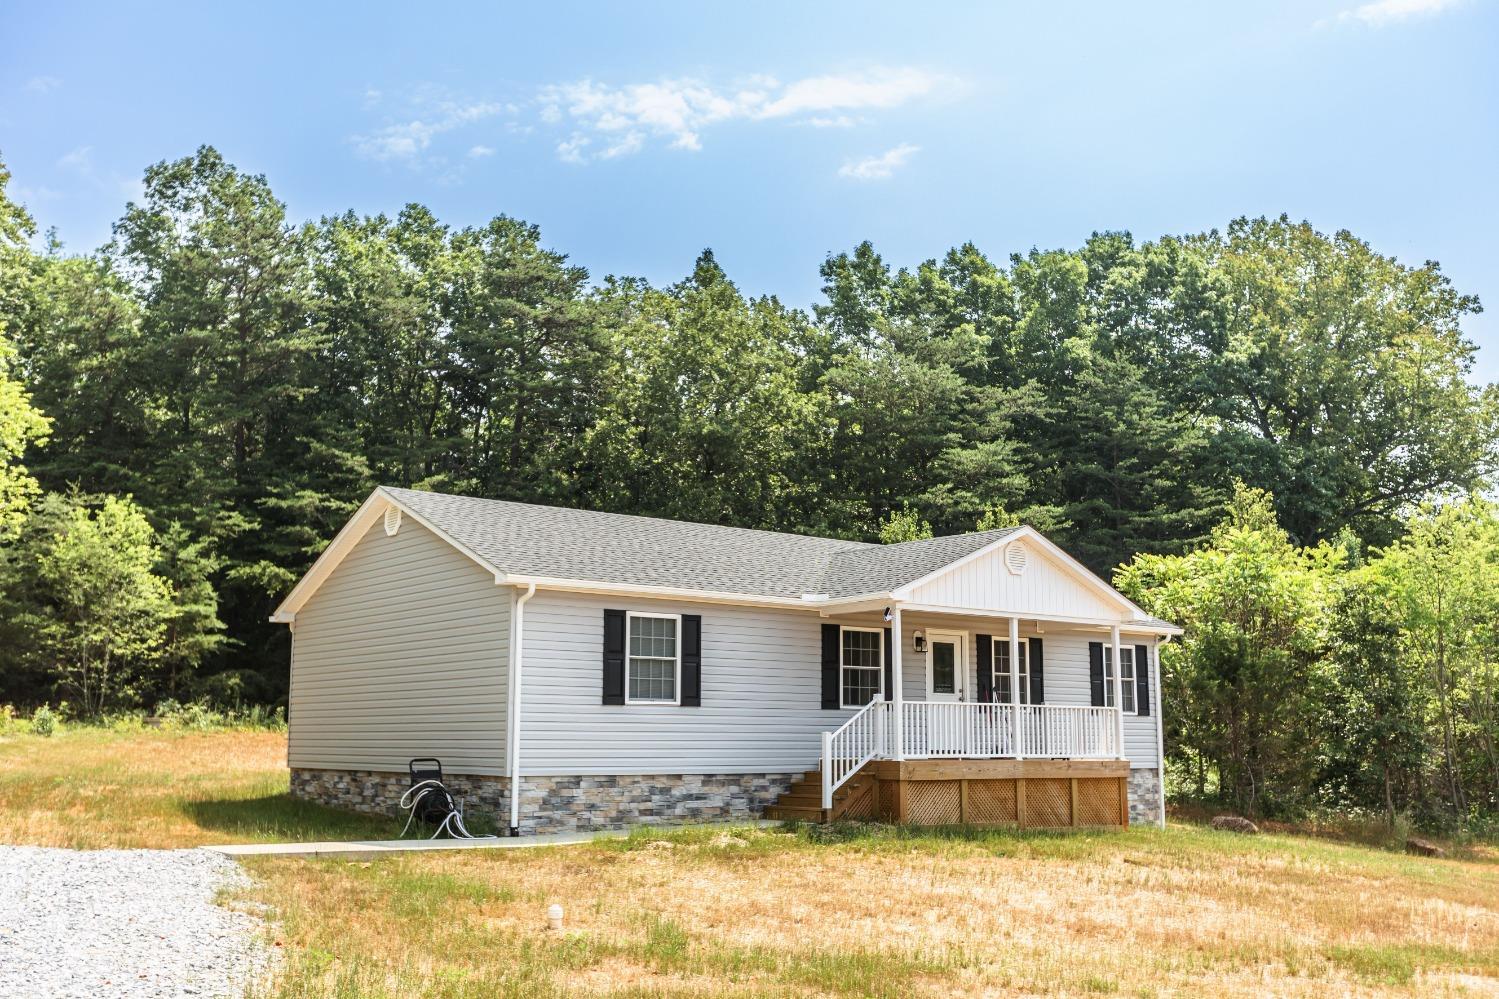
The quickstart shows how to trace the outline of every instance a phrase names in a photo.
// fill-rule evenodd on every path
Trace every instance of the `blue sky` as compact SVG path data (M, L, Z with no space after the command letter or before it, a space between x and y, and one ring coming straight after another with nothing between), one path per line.
M12 192L76 251L102 244L147 164L211 143L242 168L266 174L296 219L343 211L389 212L419 200L456 226L507 213L541 225L546 241L598 275L621 272L667 283L686 274L698 250L709 245L742 288L806 306L818 298L820 260L869 238L892 264L913 264L969 239L997 259L1033 247L1075 247L1095 229L1129 229L1140 239L1223 226L1233 216L1288 213L1326 230L1345 228L1409 263L1437 258L1459 287L1499 310L1499 4L1488 0L1329 0L1266 4L1143 3L750 5L717 13L700 3L474 5L470 10L403 3L222 5L15 3L0 9L0 154L14 171ZM1484 380L1499 379L1499 311L1470 321Z

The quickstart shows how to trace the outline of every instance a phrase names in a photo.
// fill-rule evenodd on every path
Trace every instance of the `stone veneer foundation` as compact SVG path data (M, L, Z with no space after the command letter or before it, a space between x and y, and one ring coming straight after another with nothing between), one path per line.
M1158 825L1161 818L1162 789L1159 771L1155 769L1131 769L1128 778L1128 802L1130 821L1132 825Z
M756 818L785 792L802 773L757 773L753 774L554 776L524 778L522 786L521 830L524 834L619 828L639 824L709 821ZM397 815L399 800L410 784L406 773L292 768L291 774L292 796L332 806L373 814ZM463 803L467 815L492 815L502 829L508 823L508 778L461 774L445 774L445 784Z

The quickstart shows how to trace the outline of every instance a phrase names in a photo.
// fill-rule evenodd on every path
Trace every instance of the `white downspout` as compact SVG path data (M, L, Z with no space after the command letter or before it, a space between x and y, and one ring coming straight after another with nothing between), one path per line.
M1161 661L1160 650L1171 641L1172 635L1159 636L1155 647L1156 657L1153 680L1154 687L1156 736L1157 742L1159 793L1159 826L1164 829L1166 825L1166 809L1164 785L1164 771L1165 767L1163 733L1163 718L1164 706L1161 694Z
M512 636L510 659L508 731L510 743L507 747L507 758L509 773L509 796L510 812L509 831L511 836L519 836L520 794L520 746L522 694L521 690L524 628L524 605L535 595L536 585L533 581L515 602L512 615Z

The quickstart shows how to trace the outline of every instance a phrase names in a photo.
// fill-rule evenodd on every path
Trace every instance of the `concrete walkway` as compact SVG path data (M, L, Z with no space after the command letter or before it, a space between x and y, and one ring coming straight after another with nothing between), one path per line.
M287 856L352 860L366 860L394 853L463 850L510 849L579 844L601 839L625 838L630 830L610 830L589 833L561 833L467 840L441 839L411 839L401 840L228 845L206 846L202 849L235 858L250 856Z

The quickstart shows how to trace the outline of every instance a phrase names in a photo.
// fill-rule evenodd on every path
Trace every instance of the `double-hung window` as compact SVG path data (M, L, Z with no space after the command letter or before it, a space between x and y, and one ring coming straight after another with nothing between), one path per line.
M880 698L883 693L884 634L882 629L843 627L841 635L841 702L843 708L862 707Z
M627 616L627 666L626 704L679 704L680 669L679 615L639 614L631 612Z
M1007 704L1014 703L1011 692L1010 644L1008 638L994 638L993 643L993 686L996 702ZM1032 704L1028 658L1028 643L1023 640L1018 643L1018 684L1021 704Z
M1136 681L1134 657L1135 649L1131 646L1120 646L1120 683L1123 713L1136 714ZM1105 706L1114 707L1113 647L1107 644L1103 647L1104 669L1104 686Z

